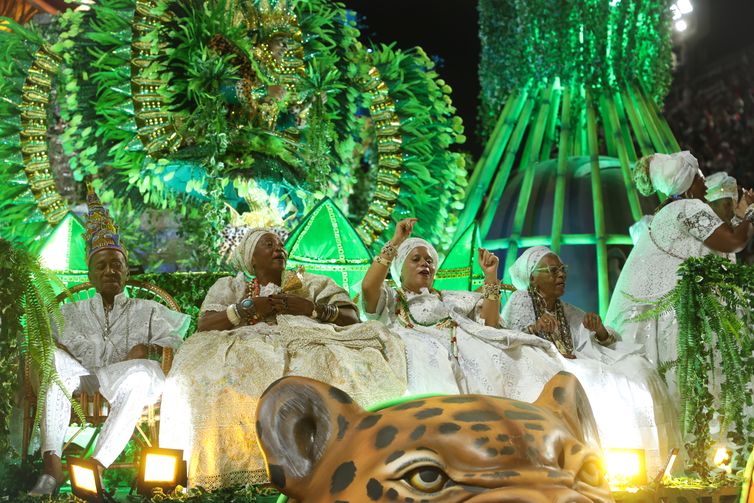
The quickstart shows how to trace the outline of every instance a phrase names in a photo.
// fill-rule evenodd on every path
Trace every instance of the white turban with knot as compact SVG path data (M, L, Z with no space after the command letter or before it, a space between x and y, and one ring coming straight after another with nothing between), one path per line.
M510 269L511 280L517 290L528 290L530 284L531 276L537 267L542 258L549 254L557 255L551 250L544 246L538 246L527 249L513 264Z
M401 278L400 278L403 266L411 251L419 247L426 247L434 262L435 272L439 266L439 257L437 251L430 243L423 239L419 238L408 238L398 247L397 254L391 265L390 271L393 279L397 286L401 287Z
M692 186L694 178L699 171L698 160L688 151L682 151L670 155L658 153L652 156L649 166L649 173L652 184L655 190L668 196L672 196L685 193Z
M233 264L241 271L250 276L254 275L252 264L253 253L260 239L266 234L274 232L270 229L266 228L252 228L245 234L233 252Z
M725 172L716 172L705 179L705 184L707 188L706 199L710 202L725 198L730 198L737 202L738 200L738 189L736 179L730 176Z

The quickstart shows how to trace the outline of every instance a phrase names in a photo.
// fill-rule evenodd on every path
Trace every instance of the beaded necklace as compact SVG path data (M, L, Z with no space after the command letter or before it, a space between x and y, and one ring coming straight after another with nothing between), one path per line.
M535 316L535 320L539 320L542 315L546 313L554 316L557 320L558 326L554 333L538 332L536 335L552 342L564 357L570 359L575 359L576 357L573 352L573 339L571 334L569 325L565 316L562 302L558 299L555 303L555 312L552 312L547 309L544 297L537 291L530 286L529 293L533 305Z
M417 325L425 327L434 327L440 329L451 329L451 335L450 340L451 346L451 353L458 360L458 351L456 331L458 324L449 316L443 318L434 323L426 323L416 320L411 313L410 307L404 290L400 287L396 292L398 302L397 303L396 314L400 323L407 328L413 328ZM441 301L443 301L442 295L439 291L432 289L430 293L436 294Z
M259 297L260 292L261 288L257 279L258 278L254 278L250 281L246 281L246 286L245 290L244 299L251 298ZM253 325L261 321L258 316L250 315L246 320L249 325Z

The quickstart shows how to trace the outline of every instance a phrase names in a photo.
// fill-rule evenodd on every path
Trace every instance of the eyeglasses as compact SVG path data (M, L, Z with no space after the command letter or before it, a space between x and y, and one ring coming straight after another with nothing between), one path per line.
M553 266L541 267L534 269L534 272L543 272L547 273L552 276L558 275L558 273L562 273L563 275L567 275L568 267L567 265L562 265L560 266Z

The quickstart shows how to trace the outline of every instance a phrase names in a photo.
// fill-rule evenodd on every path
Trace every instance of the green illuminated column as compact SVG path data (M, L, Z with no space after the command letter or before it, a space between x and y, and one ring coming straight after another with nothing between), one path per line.
M670 11L663 0L568 0L560 3L543 0L479 0L481 50L482 126L492 131L484 153L472 175L458 232L477 220L483 245L494 250L506 250L505 279L510 279L507 270L524 248L544 244L559 252L563 246L590 246L596 259L597 283L591 286L601 314L605 314L609 301L608 246L632 244L627 230L652 204L643 204L631 180L631 168L639 157L656 152L673 152L680 147L659 110L671 78ZM575 176L589 176L590 202L592 218L580 221L582 231L569 234L569 187ZM553 194L546 209L532 206L546 192ZM621 228L615 229L616 212L621 207ZM549 235L533 232L543 224L551 231ZM624 194L620 205L614 199L616 188ZM613 169L611 177L604 176L604 169ZM583 233L586 223L593 230Z

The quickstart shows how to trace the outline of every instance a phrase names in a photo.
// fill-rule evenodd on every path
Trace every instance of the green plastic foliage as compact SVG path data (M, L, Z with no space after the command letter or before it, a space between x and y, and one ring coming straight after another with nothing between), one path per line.
M686 447L689 457L689 468L703 478L709 477L712 469L710 454L715 439L711 438L709 425L715 414L719 415L722 432L728 429L728 441L737 447L736 463L745 463L754 442L754 419L745 413L751 410L754 376L754 339L752 311L754 304L754 267L732 263L717 255L709 255L703 258L687 259L679 269L680 279L675 289L657 303L656 308L636 319L649 319L674 309L678 324L678 358L664 367L661 371L675 370L678 389L681 397L681 416Z
M26 72L31 65L36 51L43 43L42 35L34 28L23 28L11 20L2 18L12 31L0 30L0 53L3 62L0 66L0 97L5 98L0 100L0 215L3 224L0 228L3 236L15 242L31 243L34 237L48 229L47 223L37 208L35 200L28 186L28 180L23 171L20 141L21 121L21 94Z
M436 273L434 287L439 290L449 290L472 291L481 286L484 279L483 272L478 262L478 251L481 246L478 224L473 224L466 229L452 246Z
M329 198L325 198L313 209L289 238L285 246L289 253L288 267L304 266L307 272L328 276L345 289L354 297L360 292L360 285L372 261L370 252L346 217Z
M628 82L639 82L660 104L668 90L671 77L671 31L670 0L480 0L478 7L482 48L479 74L481 85L481 126L485 135L489 135L507 97L514 91L524 88L531 82L541 82L559 77L564 86L583 86L589 91L620 88Z

